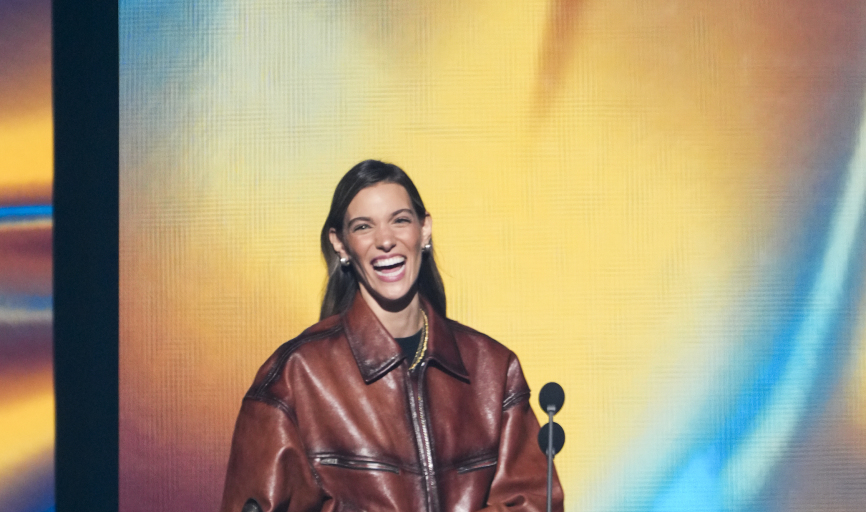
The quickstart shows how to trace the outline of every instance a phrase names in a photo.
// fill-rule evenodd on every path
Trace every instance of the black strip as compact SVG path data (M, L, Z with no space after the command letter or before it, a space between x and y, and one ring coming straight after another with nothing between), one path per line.
M53 2L52 23L55 173L54 186L54 353L56 412L56 488L57 512L113 512L118 510L118 95L118 2L99 2L91 0L57 0Z

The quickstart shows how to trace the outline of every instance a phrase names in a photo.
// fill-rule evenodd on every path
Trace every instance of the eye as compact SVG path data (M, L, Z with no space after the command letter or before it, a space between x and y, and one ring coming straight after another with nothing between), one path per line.
M352 225L351 231L354 232L358 232L364 230L369 229L369 225L365 223L361 223L353 226Z
M402 216L395 219L396 224L397 223L411 223L412 221L413 220L409 217L402 217Z

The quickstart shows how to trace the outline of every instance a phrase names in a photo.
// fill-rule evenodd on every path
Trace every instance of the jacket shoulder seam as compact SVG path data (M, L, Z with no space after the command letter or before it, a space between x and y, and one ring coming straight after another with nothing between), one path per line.
M446 320L449 326L453 330L460 331L469 334L481 336L491 340L496 341L488 335L474 329L449 318Z
M446 319L450 328L451 328L452 332L464 334L481 338L490 342L495 346L507 352L512 352L506 345L494 338L484 333L451 319Z
M337 324L333 327L319 332L308 334L303 334L287 342L277 350L282 350L279 356L274 362L262 382L249 391L247 396L251 398L261 397L265 397L265 390L271 386L276 380L279 374L283 369L289 357L301 347L306 344L311 342L329 337L339 332L343 329L341 324Z
M246 395L243 400L254 400L276 408L283 412L287 417L291 421L294 423L292 410L286 403L272 396L256 395Z
M530 390L520 390L522 391L511 392L503 401L502 406L502 410L504 411L516 405L525 400L529 401L528 400L530 396Z

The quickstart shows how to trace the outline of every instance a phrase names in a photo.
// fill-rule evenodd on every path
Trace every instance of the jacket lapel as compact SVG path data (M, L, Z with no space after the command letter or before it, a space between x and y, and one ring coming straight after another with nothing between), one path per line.
M343 322L348 342L360 371L366 383L370 383L383 375L403 359L403 355L398 344L393 339L358 292L355 297L351 307L343 315Z
M342 320L349 345L364 381L369 384L389 371L405 358L399 346L358 293L355 297L352 305L344 314ZM427 352L424 359L434 360L443 368L455 376L468 381L469 376L462 361L454 335L446 319L439 315L422 296L422 306L428 318L428 341Z
M453 331L450 327L447 319L439 315L426 300L421 297L422 306L428 317L428 347L425 359L435 360L440 366L455 376L465 380L469 380L469 375L462 361Z

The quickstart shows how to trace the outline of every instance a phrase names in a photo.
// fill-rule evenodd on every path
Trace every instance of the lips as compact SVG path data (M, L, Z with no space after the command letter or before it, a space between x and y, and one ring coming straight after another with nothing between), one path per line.
M376 272L388 273L392 273L399 270L405 263L406 259L404 256L391 256L393 257L379 258L375 259L371 264Z
M381 257L375 259L371 262L374 272L382 279L388 281L399 279L403 274L405 267L406 257L398 255L397 256Z

